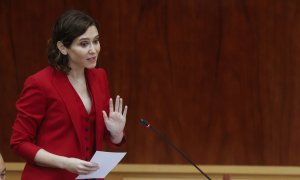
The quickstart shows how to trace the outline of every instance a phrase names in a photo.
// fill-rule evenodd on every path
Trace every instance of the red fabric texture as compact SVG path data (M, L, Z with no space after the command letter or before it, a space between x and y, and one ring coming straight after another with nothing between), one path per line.
M68 157L73 157L86 160L86 147L85 136L82 124L82 119L78 110L78 103L73 93L66 75L50 67L48 67L27 78L20 96L16 103L17 113L16 119L13 125L13 130L11 138L11 146L13 150L27 161L25 168L22 175L22 179L26 180L39 179L47 180L62 179L73 179L78 175L61 169L40 167L34 164L34 158L38 150L42 148L51 153ZM86 70L86 77L89 84L90 91L93 97L94 112L94 135L94 146L95 150L102 150L104 140L109 146L119 146L125 143L125 137L119 145L113 144L110 140L110 135L105 126L101 110L105 110L108 114L109 93L108 84L105 71L102 68Z

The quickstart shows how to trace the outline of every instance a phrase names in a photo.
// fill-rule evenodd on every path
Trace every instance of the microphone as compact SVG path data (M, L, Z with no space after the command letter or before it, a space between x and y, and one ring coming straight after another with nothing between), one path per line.
M141 124L146 127L153 131L156 134L167 144L178 152L185 160L191 164L204 176L209 180L211 180L211 178L198 167L191 159L187 157L187 155L180 150L173 144L172 144L170 140L169 140L159 131L154 127L150 125L150 124L147 120L143 119L140 119L140 124Z

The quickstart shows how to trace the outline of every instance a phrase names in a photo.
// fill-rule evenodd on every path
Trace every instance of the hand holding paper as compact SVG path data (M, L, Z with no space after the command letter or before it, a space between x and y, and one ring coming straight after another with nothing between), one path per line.
M101 178L105 178L105 177L121 160L125 155L127 153L125 152L120 153L116 152L110 152L96 151L96 152L92 158L91 161L92 162L99 164L99 169L87 175L80 175L75 179L82 179Z

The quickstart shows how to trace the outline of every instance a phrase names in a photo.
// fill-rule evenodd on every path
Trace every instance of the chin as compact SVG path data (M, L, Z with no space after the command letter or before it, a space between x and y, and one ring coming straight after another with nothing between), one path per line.
M84 68L91 69L96 67L96 62L95 64L89 65L88 65Z

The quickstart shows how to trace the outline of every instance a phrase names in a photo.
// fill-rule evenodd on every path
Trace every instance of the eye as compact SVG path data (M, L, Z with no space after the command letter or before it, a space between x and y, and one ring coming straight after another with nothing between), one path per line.
M97 40L95 40L94 39L93 44L98 44L99 42L98 38Z
M88 46L89 42L85 41L81 41L83 42L80 42L80 46L83 47L84 47Z

